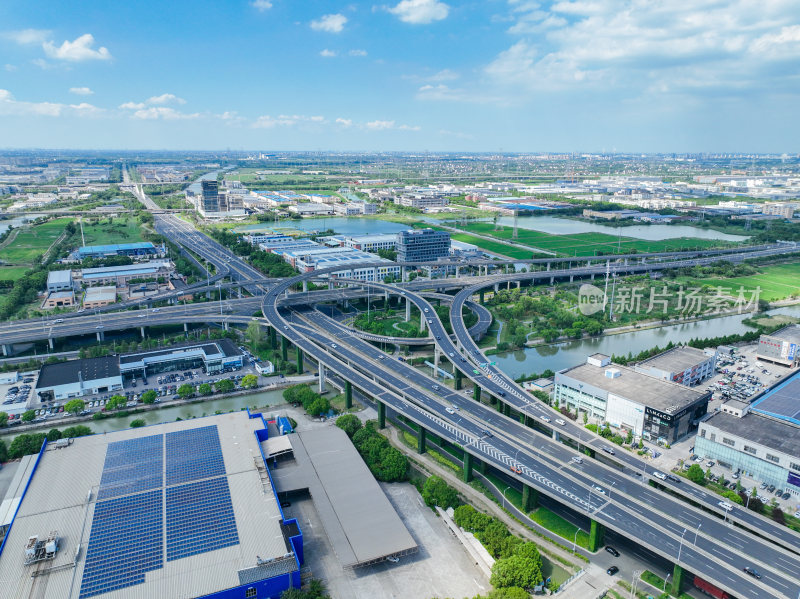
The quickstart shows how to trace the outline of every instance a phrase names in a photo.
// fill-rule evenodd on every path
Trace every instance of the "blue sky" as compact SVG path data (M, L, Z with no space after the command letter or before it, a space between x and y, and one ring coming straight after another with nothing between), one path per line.
M519 0L390 0L386 3L301 0L75 2L6 0L0 6L0 147L167 149L555 151L667 151L796 152L800 129L800 7L797 0L566 0L551 2Z

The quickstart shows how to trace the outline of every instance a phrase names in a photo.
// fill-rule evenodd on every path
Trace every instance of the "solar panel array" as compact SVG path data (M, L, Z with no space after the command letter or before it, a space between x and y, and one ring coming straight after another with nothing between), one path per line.
M167 459L166 466L166 485L172 485L225 474L225 468L218 433L216 425L167 433L166 438Z
M90 597L144 582L146 572L163 567L163 503L162 490L158 490L97 502L86 558L86 562L81 583L80 597Z
M166 496L167 548L167 561L170 561L238 544L239 540L227 481L224 476L167 488Z
M166 523L167 562L239 544L239 540L217 427L213 425L199 428L109 443L93 518L80 592L81 599L146 582L144 573L164 567L164 531Z
M769 414L785 420L796 421L800 420L800 379L794 378L786 383L767 393L764 397L757 401L752 405L752 409L765 412Z
M110 443L108 446L98 494L98 501L127 494L163 487L163 435L152 435L145 437Z

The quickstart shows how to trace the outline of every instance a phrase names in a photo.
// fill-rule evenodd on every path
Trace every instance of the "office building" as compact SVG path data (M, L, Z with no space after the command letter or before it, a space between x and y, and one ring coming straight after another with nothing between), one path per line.
M797 366L800 361L800 352L796 351L800 343L800 325L792 324L777 331L771 334L765 334L760 336L756 355L757 359L766 361L791 367Z
M450 234L445 231L440 231L427 228L423 229L403 231L397 233L397 262L414 262L435 261L450 254Z
M417 196L411 195L404 195L395 199L394 203L404 207L409 207L423 210L429 208L437 208L449 206L449 199L445 197L433 195L421 195Z
M288 211L292 212L304 217L308 216L329 215L334 215L334 210L332 204L312 203L300 203L295 205L289 206Z
M346 237L343 239L343 243L346 247L367 252L376 252L379 250L395 250L398 242L396 234L373 234L369 235L361 235Z
M116 302L117 291L116 286L110 285L112 286L106 286L90 287L86 289L83 301L83 307L86 309L93 309L103 307Z
M119 356L119 370L123 380L141 379L167 372L184 371L189 369L202 368L208 374L220 373L227 369L240 369L243 364L243 357L241 352L229 338L201 343L186 343L159 350L132 353Z
M579 414L586 413L589 418L607 422L614 427L630 431L647 440L664 444L671 444L696 430L698 420L706 414L711 393L696 391L680 384L643 374L625 366L612 364L609 357L601 354L595 354L588 357L586 363L559 371L555 376L554 400Z
M678 346L639 363L634 366L635 371L665 380L674 382L689 386L693 386L712 376L714 372L716 353L714 349L704 350L698 349L687 346Z
M202 190L198 208L202 214L218 212L220 211L220 202L218 181L214 180L203 180L201 183L201 188Z
M114 599L153 598L188 599L278 599L283 591L301 586L300 569L304 562L303 536L297 520L285 518L272 482L265 448L273 438L262 415L238 412L45 443L38 455L22 462L8 500L19 508L11 512L0 559L4 599L87 599L93 597Z

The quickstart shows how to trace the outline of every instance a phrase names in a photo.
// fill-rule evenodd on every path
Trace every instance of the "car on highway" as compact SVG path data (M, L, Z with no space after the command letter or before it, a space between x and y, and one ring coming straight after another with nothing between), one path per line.
M450 352L448 355L450 356L448 357L454 357L455 353L454 355L454 352Z
M615 453L614 449L610 447L606 446L602 446L601 449L603 451L610 454L610 455L614 455Z
M583 462L582 458L578 456L574 456L569 460L572 462L578 464L582 464Z
M562 418L561 420L560 418L555 420L556 423L562 426L565 426L566 424L566 423Z
M521 469L517 466L512 465L512 466L509 467L511 471L517 474L521 474L522 473Z
M160 308L154 308L153 307L152 312L159 312L160 310Z
M663 473L658 471L654 471L652 475L661 480L666 480L667 476Z
M60 318L53 321L56 323L63 323L64 321L65 320Z
M139 314L141 315L137 315L137 318L144 318L147 316L144 314Z
M733 505L729 503L723 501L719 501L721 502L718 502L719 507L727 511L729 511L733 509Z
M542 416L541 419L545 422L550 423L552 419L547 416Z
M454 409L450 407L446 407L445 410L447 413L451 414L455 414L455 410Z
M392 555L393 556L388 556L387 555L386 560L392 563L398 563L399 561L399 557Z
M615 557L620 557L620 552L613 547L608 545L605 546L605 551L609 553Z
M674 483L680 483L681 481L680 477L677 476L672 474L667 474L666 479Z
M428 313L430 311L428 310L430 309L426 308L425 307L424 312Z
M99 329L103 328L104 325L100 324L100 325L95 326L95 329Z
M607 574L612 576L618 573L619 572L619 568L616 566L612 566L607 570Z
M481 432L487 437L493 437L493 434L487 429L485 429Z
M757 579L761 579L762 577L760 573L752 567L747 566L743 568L743 571L749 575Z

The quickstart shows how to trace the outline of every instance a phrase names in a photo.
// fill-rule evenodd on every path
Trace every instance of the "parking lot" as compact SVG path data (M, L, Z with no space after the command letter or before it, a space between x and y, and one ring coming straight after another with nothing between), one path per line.
M2 398L2 405L0 405L0 410L9 414L9 423L19 419L27 403L30 403L31 399L35 392L36 383L38 378L38 371L20 373L18 381L0 385L0 398Z

